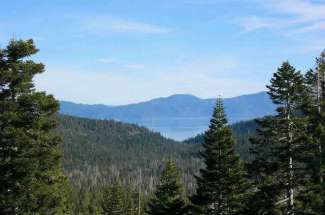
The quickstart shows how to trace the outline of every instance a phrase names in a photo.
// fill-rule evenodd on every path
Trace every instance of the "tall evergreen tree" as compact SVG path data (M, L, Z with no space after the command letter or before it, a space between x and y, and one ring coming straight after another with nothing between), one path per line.
M318 159L318 173L319 183L324 185L325 175L325 149L324 151L325 145L325 49L320 55L320 56L316 61L317 65L316 69L317 73L317 110L318 116L317 114L315 118L319 120L313 124L315 124L315 135L317 143L318 153L317 155ZM325 190L324 188L323 190L323 194L324 194Z
M35 63L30 57L38 52L32 40L12 40L6 48L0 50L0 170L1 174L0 181L0 214L54 214L67 213L64 211L65 197L65 179L61 172L60 162L61 154L59 149L60 139L52 132L56 125L56 121L54 116L57 112L60 104L50 95L48 95L44 92L37 92L34 87L33 80L35 75L44 72L44 65L40 63Z
M125 193L124 193L122 185L119 183L117 182L112 185L106 188L103 193L102 208L105 215L124 215L125 213L125 205L124 207L125 199Z
M117 181L111 185L106 187L103 192L102 195L101 207L104 214L111 215L134 215L139 214L138 212L137 203L136 205L138 199L136 193L132 189L121 184L121 182Z
M245 214L265 215L277 215L282 213L277 206L278 196L280 195L280 191L278 188L277 179L276 181L278 167L277 163L277 159L273 155L274 151L276 147L276 143L274 137L276 134L276 125L275 120L273 116L268 116L256 121L259 126L258 127L256 135L252 138L250 140L252 146L250 150L251 155L253 158L252 162L248 164L249 173L253 182L253 185L255 189L253 193L249 196L249 200L248 204L249 206L245 212Z
M196 176L197 184L196 194L190 199L194 205L193 210L193 214L225 215L241 214L245 207L245 198L248 187L248 183L245 177L245 173L243 164L235 151L235 142L231 131L227 125L227 121L223 105L223 101L219 98L215 107L208 131L205 133L202 156L206 167L200 170L200 176Z
M288 214L295 214L295 192L298 192L299 185L303 185L305 178L304 174L305 170L305 162L303 153L307 144L306 133L306 121L301 112L303 102L306 97L306 90L303 77L300 72L295 70L288 62L284 62L275 74L271 80L271 84L267 86L269 90L269 94L276 105L278 105L276 118L275 122L276 126L276 132L274 137L277 145L273 156L277 158L278 171L277 171L280 188L285 190L286 202L285 212Z
M322 140L324 133L325 121L325 110L324 112L325 104L325 94L323 94L324 90L321 85L322 85L321 77L324 76L325 66L325 51L322 56L324 57L323 61L317 60L318 64L321 64L322 61L324 65L318 65L315 71L310 69L305 75L305 82L309 96L309 98L304 101L303 112L308 118L308 132L312 142L312 153L313 161L310 167L313 171L312 179L317 181L317 183L323 181L324 171L322 174L323 160L322 162L324 156L323 152L324 144Z
M89 191L89 187L88 185L85 189L84 185L81 185L81 187L74 187L74 190L71 191L71 198L73 202L73 213L71 214L86 215L95 215L102 214L102 210L100 203L101 197L100 192L94 191Z
M160 179L160 183L155 191L154 196L149 203L147 213L151 215L181 215L186 214L186 208L184 196L184 190L182 185L180 181L180 177L175 163L171 161L166 163L166 166L162 174Z
M318 170L319 179L319 183L318 188L319 192L315 191L316 195L318 194L319 203L316 207L315 211L320 213L325 211L325 49L317 60L317 69L318 79L317 77L318 85L318 118L318 122L315 130L316 134L318 148L317 152L319 171Z
M309 99L305 99L303 110L303 113L308 117L308 132L309 142L308 147L305 153L309 172L307 172L306 177L310 178L303 191L300 193L299 198L301 205L299 209L299 214L307 214L314 215L319 214L323 211L325 211L324 198L325 200L324 170L325 168L324 163L325 155L324 151L325 139L325 76L325 52L324 50L316 61L316 69L308 71L305 76L305 82L309 96Z
M304 175L306 168L304 153L307 139L306 132L306 121L301 112L303 101L307 96L303 76L297 71L288 62L284 62L275 74L271 80L271 84L267 86L269 90L269 94L274 102L277 106L277 115L273 117L263 120L261 125L261 129L257 138L253 139L252 143L255 145L255 159L253 163L256 175L255 179L258 189L255 195L259 195L265 197L271 195L269 200L270 206L261 214L278 214L277 208L282 208L286 214L295 214L295 197L299 186L304 184L306 179ZM259 199L259 201L264 201L268 199Z

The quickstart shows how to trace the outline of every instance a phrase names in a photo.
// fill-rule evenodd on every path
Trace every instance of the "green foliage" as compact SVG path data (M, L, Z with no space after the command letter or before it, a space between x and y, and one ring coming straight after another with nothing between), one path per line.
M131 189L141 187L141 208L145 208L149 198L159 182L159 175L161 175L165 161L172 157L180 168L185 187L186 194L192 195L195 187L193 175L197 173L198 169L202 166L202 162L197 155L202 144L196 144L182 143L163 138L157 133L152 132L142 127L130 124L104 120L95 120L59 115L59 119L60 125L57 131L63 138L64 160L63 165L64 169L70 180L74 185L72 197L74 204L74 210L76 214L92 214L88 211L101 211L101 205L99 199L102 199L101 190L108 185L113 184L117 176L123 185ZM249 121L236 124L231 126L236 133L236 138L240 139L240 147L244 148L248 148L248 139L250 135L254 133L256 125L255 121ZM249 157L247 153L241 156ZM90 199L94 202L90 205ZM140 169L142 173L140 178ZM242 152L246 153L247 149Z
M298 190L305 184L307 179L305 175L307 170L307 158L305 154L307 148L308 139L306 127L307 119L302 113L304 101L308 99L305 85L303 77L300 72L296 71L288 62L284 62L271 79L271 83L268 87L270 95L273 101L277 106L277 116L266 118L260 121L260 127L257 138L251 140L254 147L252 151L255 155L252 165L252 171L257 190L253 198L258 199L260 205L268 201L271 204L261 213L267 213L271 214L280 209L288 214L294 214L297 206L296 198Z
M123 215L125 211L124 208L124 192L123 194L122 186L119 184L113 184L113 185L107 188L106 189L103 194L102 206L104 214L111 215Z
M44 70L44 65L30 60L30 56L38 52L32 40L12 40L5 49L0 49L0 170L1 174L0 181L0 214L61 214L66 213L67 205L66 198L67 198L65 177L61 173L60 163L61 153L59 145L61 141L52 131L57 125L55 118L53 116L58 110L59 104L51 95L47 95L43 92L37 92L34 87L32 80L36 74L41 74Z
M184 197L184 191L182 183L181 185L180 175L178 171L175 163L171 161L168 161L164 170L160 178L160 182L157 187L155 193L154 191L154 196L149 203L147 213L151 215L166 215L164 214L173 215L181 215L186 214L186 210L187 210Z
M63 165L64 170L73 184L80 186L96 188L100 188L112 183L118 178L123 185L138 186L140 183L144 193L151 192L158 182L158 177L162 170L163 163L171 157L173 157L184 173L185 183L188 185L187 190L192 190L193 178L192 176L201 164L197 154L199 146L186 144L162 137L159 133L153 132L145 128L136 125L107 120L95 120L59 115L60 126L57 131L63 139L64 143L63 148L64 152ZM140 170L142 173L141 181L139 176Z
M131 190L127 189L118 182L117 182L105 188L104 187L102 202L101 204L102 208L103 214L108 215L133 215L138 214L138 210L136 202L136 197L137 197L136 193Z
M73 206L71 210L71 214L86 215L91 215L100 214L102 213L101 206L101 200L102 196L100 192L91 190L88 189L90 188L80 187L74 186L70 193L70 200L73 204Z
M256 130L259 126L256 120L249 120L247 121L243 121L239 122L229 125L229 129L230 128L232 132L236 142L235 147L236 151L240 154L241 159L248 163L252 160L252 156L254 156L250 153L250 149L252 146L250 143L250 138L256 135ZM199 134L194 137L185 140L184 143L191 144L199 144L199 145L204 143L204 134Z
M325 158L325 154L324 150L325 144L325 71L325 51L323 51L316 62L316 69L308 71L305 76L305 81L308 93L309 99L306 99L303 107L303 113L308 117L308 146L305 151L305 156L308 161L307 165L309 171L306 171L306 175L309 179L307 184L305 185L305 189L299 194L298 198L300 202L298 214L306 214L310 215L319 214L325 210L325 205L324 201L325 197L325 187L324 182L325 166L324 162Z
M235 150L235 141L232 136L231 130L227 125L227 120L224 111L222 100L218 99L217 104L212 117L209 128L205 135L205 141L203 145L204 150L201 154L205 164L205 168L200 169L200 176L196 176L197 184L196 194L190 199L194 205L193 208L195 210L194 214L240 214L245 207L246 192L248 188L248 183L245 176L244 166Z
M274 75L268 88L270 97L277 106L276 115L265 117L256 121L240 122L228 127L222 100L218 99L208 131L201 135L181 143L164 137L143 127L107 120L93 120L57 115L59 104L51 95L36 91L32 81L35 75L44 72L44 65L33 61L30 57L38 52L32 40L12 40L6 48L0 50L0 214L78 214L85 215L98 214L131 215L148 213L156 215L171 214L215 214L222 215L241 214L272 215L291 214L318 215L325 211L324 201L325 197L324 177L325 111L325 50L318 59L315 71L311 70L304 76L286 61ZM62 148L64 152L63 165L64 171L74 186L69 184L61 171L61 152ZM253 188L246 178L244 164L241 159L245 161ZM186 206L186 194L191 196L191 206ZM163 163L172 157L175 162L168 162L163 170ZM62 147L58 134L62 135L64 143ZM203 147L200 160L198 152ZM59 119L60 126L56 127ZM179 173L176 166L180 167Z
M256 189L249 199L249 206L247 214L254 214L258 215L267 214L272 215L281 214L276 206L280 192L277 185L277 175L276 173L278 169L277 160L274 158L273 153L277 144L274 138L275 134L275 126L274 117L270 116L261 119L256 121L259 125L256 136L250 139L252 147L250 149L253 159L248 165L249 173L251 178L253 182L253 185Z

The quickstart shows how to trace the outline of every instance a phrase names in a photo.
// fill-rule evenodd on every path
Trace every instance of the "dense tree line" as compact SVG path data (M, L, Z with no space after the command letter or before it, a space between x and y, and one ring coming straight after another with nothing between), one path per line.
M228 126L222 99L218 99L208 130L204 134L181 143L166 138L145 128L133 125L104 120L93 120L57 115L58 103L52 96L35 90L33 83L33 76L44 71L44 66L31 60L30 57L38 51L31 40L12 40L6 48L0 50L0 214L112 214L117 215L150 214L154 215L209 214L227 215L244 214L308 214L312 215L321 214L325 211L324 197L325 89L325 51L317 58L315 70L310 70L304 75L287 62L283 63L274 74L268 87L268 93L277 107L275 115L265 117L256 121Z
M163 138L160 134L152 132L145 128L130 124L122 123L109 120L93 120L69 116L60 115L59 118L60 125L57 131L63 138L64 145L63 146L64 151L63 164L64 171L74 185L74 200L76 207L76 211L88 211L88 208L101 207L99 201L89 201L90 196L95 199L101 199L101 190L115 182L117 176L122 184L135 192L141 191L141 208L144 210L149 198L157 185L159 184L159 176L163 170L165 162L172 158L178 167L181 174L181 181L184 185L186 194L191 195L195 190L195 178L193 177L203 165L198 153L201 148L201 142L186 141L186 143L177 142L169 139ZM247 153L249 146L249 135L255 132L256 124L254 121L249 121L245 127L246 122L242 122L231 125L231 129L236 133L236 139L241 141L239 151L241 157L248 157ZM134 199L131 201L138 201L138 199Z
M201 165L197 152L200 146L187 144L164 138L158 133L153 132L145 128L136 125L118 122L110 120L95 120L61 115L59 118L60 125L56 132L63 138L63 168L65 173L74 184L80 187L99 188L113 182L118 178L124 184L140 187L144 193L151 193L158 182L158 178L163 169L163 163L172 157L183 173L182 179L186 185L186 190L194 190L194 185L193 174Z
M44 72L44 65L30 60L30 56L38 52L32 40L23 41L21 40L12 40L5 49L0 49L0 176L0 214L65 214L68 207L66 196L67 191L66 178L62 173L60 160L61 154L60 145L61 141L59 137L51 131L55 128L57 124L54 116L60 106L54 97L43 92L36 91L33 82L34 75Z

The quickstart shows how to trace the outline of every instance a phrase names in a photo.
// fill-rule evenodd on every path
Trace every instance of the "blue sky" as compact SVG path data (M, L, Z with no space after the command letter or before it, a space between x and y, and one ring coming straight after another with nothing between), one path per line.
M288 60L299 69L303 71L314 66L314 59L325 47L325 1L297 0L135 0L53 0L49 1L39 0L5 0L1 2L0 25L0 47L4 47L10 38L25 39L33 37L40 51L34 59L46 64L46 72L36 78L37 88L52 93L59 99L91 104L100 103L113 105L126 104L179 93L192 94L204 98L215 97L220 94L225 97L235 96L264 90L272 74L283 61Z

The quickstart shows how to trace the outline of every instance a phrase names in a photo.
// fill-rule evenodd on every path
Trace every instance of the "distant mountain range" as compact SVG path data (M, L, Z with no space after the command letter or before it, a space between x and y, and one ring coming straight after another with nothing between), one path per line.
M165 136L179 140L185 139L200 133L206 129L208 125L216 99L202 99L192 95L178 94L163 98L159 98L144 102L133 104L117 106L78 104L61 100L61 107L60 112L64 114L95 119L112 119L125 122L138 124L162 133ZM224 104L230 123L253 119L274 113L275 106L270 99L266 92L257 93L230 98L224 98Z

